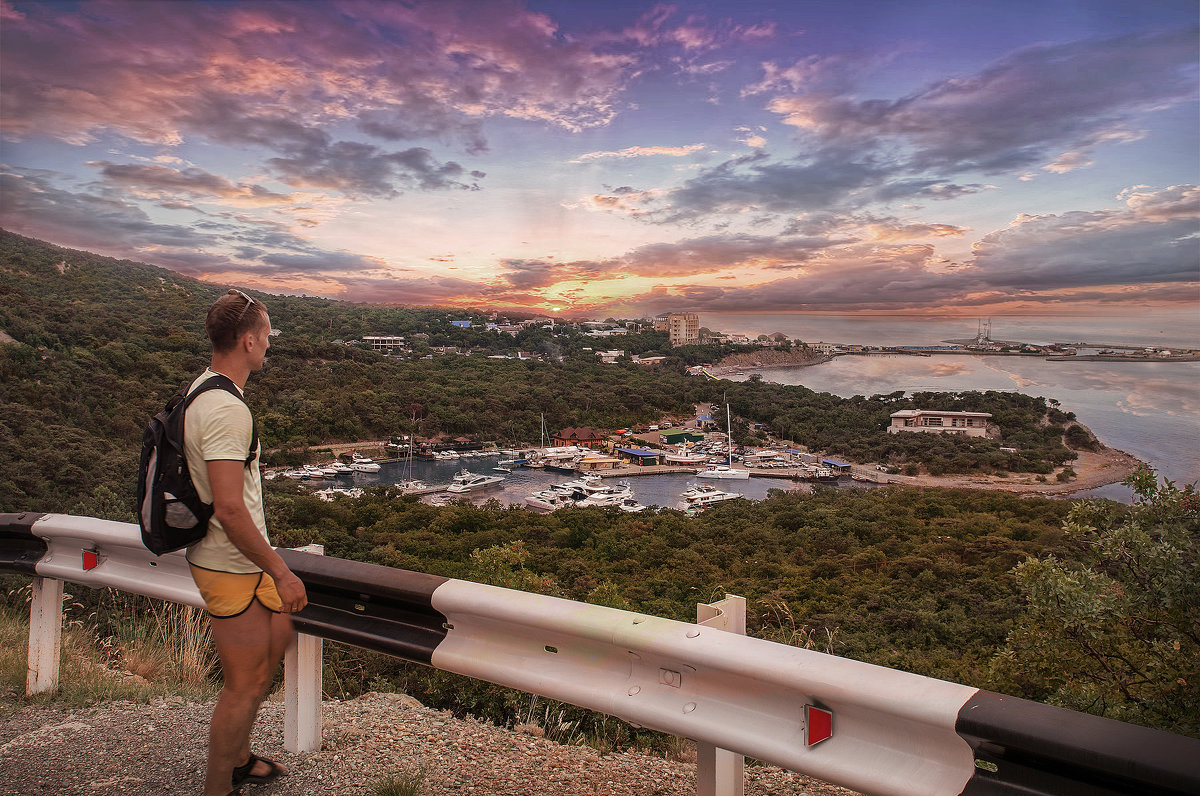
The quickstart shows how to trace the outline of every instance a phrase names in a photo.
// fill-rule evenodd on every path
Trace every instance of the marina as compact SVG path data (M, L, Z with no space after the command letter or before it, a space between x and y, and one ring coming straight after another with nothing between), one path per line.
M697 476L698 467L670 465L626 466L593 473L572 473L514 465L511 473L486 488L455 493L448 491L465 466L458 460L406 461L402 459L375 459L382 469L373 473L356 472L349 476L330 476L301 482L317 490L339 487L407 486L402 491L427 502L442 503L452 500L467 500L478 505L494 500L503 505L517 505L538 511L548 511L581 504L598 492L608 496L585 504L634 512L649 508L679 508L684 493L697 487L707 487L737 493L749 500L764 500L771 490L811 491L816 483L829 487L847 489L871 488L886 483L884 474L854 471L864 480L856 480L848 473L832 479L817 479L811 466L775 467L749 467L749 478L738 480L735 490L717 486ZM513 457L497 449L479 457L481 461L471 465L478 474L491 473L491 462Z

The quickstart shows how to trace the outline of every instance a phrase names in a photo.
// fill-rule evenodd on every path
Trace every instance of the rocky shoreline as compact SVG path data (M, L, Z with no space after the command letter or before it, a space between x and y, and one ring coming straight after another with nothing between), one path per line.
M587 746L563 746L540 736L540 728L526 727L513 731L428 708L407 695L371 693L350 701L327 700L323 703L324 743L320 752L290 754L282 750L283 705L275 699L264 705L252 741L255 751L284 765L292 772L274 783L244 787L244 796L371 796L378 781L390 774L421 782L420 796L695 796L695 763L631 752L603 753ZM27 704L11 695L0 701L0 796L52 793L61 796L197 794L201 791L208 721L213 706L171 698L147 705L115 701L77 710ZM854 792L772 766L746 765L746 796L855 796Z

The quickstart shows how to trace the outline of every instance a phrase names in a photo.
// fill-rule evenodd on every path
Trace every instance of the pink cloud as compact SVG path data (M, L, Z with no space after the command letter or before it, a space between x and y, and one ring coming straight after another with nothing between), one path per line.
M364 2L281 4L240 7L200 3L85 3L79 12L46 7L6 22L4 33L4 132L12 138L43 134L78 143L110 130L142 142L172 145L189 136L226 137L218 121L192 112L197 99L244 112L252 105L257 118L287 117L303 128L362 118L369 128L393 135L443 133L482 147L477 121L493 114L533 119L574 130L608 122L634 62L632 57L561 39L550 20L513 2L445 2L411 4Z

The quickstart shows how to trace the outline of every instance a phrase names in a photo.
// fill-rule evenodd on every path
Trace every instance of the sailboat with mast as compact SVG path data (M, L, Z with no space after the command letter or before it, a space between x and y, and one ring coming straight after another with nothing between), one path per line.
M405 492L412 492L421 491L429 489L428 485L421 481L412 477L413 447L414 434L408 435L408 449L402 479L396 483L396 486Z
M731 420L728 402L726 402L727 422L727 454L726 463L713 465L704 470L697 472L697 477L727 479L748 479L750 475L749 470L732 467L732 460L733 453L731 435Z

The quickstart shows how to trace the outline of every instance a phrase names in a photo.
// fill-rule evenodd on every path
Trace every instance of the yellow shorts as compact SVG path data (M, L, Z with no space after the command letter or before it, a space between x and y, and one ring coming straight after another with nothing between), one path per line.
M200 568L189 563L191 573L211 616L219 618L232 618L246 611L256 598L269 611L278 613L283 606L272 577L265 572L251 573L231 573Z

